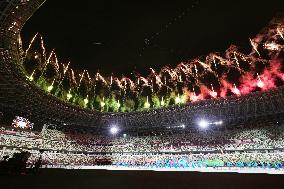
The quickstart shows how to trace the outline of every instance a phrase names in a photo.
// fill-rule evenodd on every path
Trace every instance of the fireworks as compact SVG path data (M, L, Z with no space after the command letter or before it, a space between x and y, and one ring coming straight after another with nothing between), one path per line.
M149 97L147 95L147 99L144 105L144 108L148 109L148 107L149 109L151 105L150 105L149 101Z
M104 101L104 96L103 99L100 103L101 108L104 108L105 104L106 105Z
M249 39L252 46L256 53L260 56L260 54L258 50L257 49L257 44L255 42L254 43L252 39Z
M72 94L69 92L67 95L67 99L68 101L72 98Z
M264 82L263 82L257 72L257 85L259 88L263 88L264 86Z
M84 102L86 106L89 102L88 98L85 98L84 101Z
M49 85L51 86L48 86L47 91L49 92L53 89L53 85Z
M234 86L231 90L234 94L239 95L241 94L239 89L237 88L235 84L234 85Z
M213 96L211 97L216 98L218 94L217 93L216 91L215 93L212 83L211 85L212 91L209 92L210 96Z
M12 126L16 128L25 129L33 129L33 125L35 125L28 120L28 119L18 116L17 115L13 121Z
M277 28L277 32L284 41L284 39L283 35L279 28Z
M220 53L211 53L203 59L199 58L180 63L176 68L164 67L158 72L150 67L150 74L146 77L137 74L135 80L125 77L119 77L112 74L110 77L104 77L98 71L93 77L87 70L83 70L83 72L73 71L71 63L65 64L59 62L54 50L47 54L42 37L37 33L32 39L30 44L25 52L26 59L30 58L30 54L37 52L35 59L41 59L40 63L27 78L31 81L38 82L39 78L46 77L47 91L51 92L58 90L65 91L64 87L70 91L63 93L69 102L73 98L72 103L78 103L78 98L82 98L82 101L85 107L93 106L93 103L98 102L98 109L105 110L112 106L117 110L127 109L126 105L134 108L133 102L141 105L136 105L136 109L150 108L153 102L153 107L162 107L173 104L183 104L187 102L194 102L202 99L224 97L231 94L240 95L244 95L257 90L268 90L277 86L275 81L278 80L284 81L284 75L281 70L281 62L276 59L278 54L284 50L284 40L282 31L283 25L278 24L277 28L269 29L265 38L259 38L249 39L252 48L251 53L247 55L239 51L237 47L231 46L223 55ZM55 73L51 78L47 78L44 73L48 71L48 66L52 68ZM229 78L234 69L240 76L232 82ZM266 59L261 58L262 49L268 51L269 57ZM265 66L260 72L256 63L261 63ZM40 49L35 50L34 45L38 39ZM37 78L37 72L41 74ZM258 56L253 56L256 52Z
M162 97L160 105L163 107L164 105L165 107L164 97Z

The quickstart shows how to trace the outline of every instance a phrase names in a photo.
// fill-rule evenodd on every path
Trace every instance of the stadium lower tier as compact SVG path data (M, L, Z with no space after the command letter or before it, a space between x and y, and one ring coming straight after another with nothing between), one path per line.
M240 151L228 152L224 153L220 152L208 153L186 153L182 154L162 153L122 153L94 154L69 152L65 151L65 152L48 151L40 152L37 150L28 149L31 155L27 163L27 167L32 167L41 157L41 163L43 167L54 167L69 168L81 166L113 166L123 168L135 167L146 168L187 168L232 167L265 168L282 169L284 165L284 150L267 150L263 151L258 150L246 152ZM1 156L7 156L11 157L15 153L22 151L22 149L3 147L0 152Z
M79 130L61 130L50 127L46 127L39 133L28 131L13 130L3 127L0 130L0 157L7 156L11 157L15 153L23 151L27 151L31 153L27 166L34 164L41 156L41 162L43 166L51 167L84 166L98 166L106 165L122 167L175 168L195 168L218 167L248 167L269 168L282 169L284 164L284 137L283 132L284 128L282 123L270 124L266 123L262 125L247 126L229 130L224 129L220 130L181 130L173 132L164 131L145 133L141 135L130 133L127 135L106 135Z

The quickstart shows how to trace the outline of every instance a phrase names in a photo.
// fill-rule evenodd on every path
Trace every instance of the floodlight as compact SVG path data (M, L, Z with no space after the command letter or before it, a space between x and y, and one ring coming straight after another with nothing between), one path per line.
M205 120L201 120L198 125L199 125L199 127L203 128L207 128L209 125L209 123Z
M111 127L110 130L111 134L115 135L116 134L118 133L119 129L115 126Z

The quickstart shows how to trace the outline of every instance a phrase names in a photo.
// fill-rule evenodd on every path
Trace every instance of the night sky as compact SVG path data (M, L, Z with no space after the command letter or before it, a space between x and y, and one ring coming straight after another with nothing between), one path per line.
M61 62L71 62L73 68L87 69L93 74L99 71L105 75L113 74L118 75L123 74L129 76L133 70L144 75L149 73L149 68L159 69L168 64L173 67L179 63L201 55L205 55L210 52L219 51L223 52L231 43L249 49L248 37L253 37L265 26L277 12L284 10L284 2L264 1L225 1L194 1L190 0L170 1L142 1L138 2L130 1L105 1L87 0L83 1L57 0L48 0L26 24L22 32L23 41L26 46L36 32L41 33L44 37L47 47L51 51L54 47Z

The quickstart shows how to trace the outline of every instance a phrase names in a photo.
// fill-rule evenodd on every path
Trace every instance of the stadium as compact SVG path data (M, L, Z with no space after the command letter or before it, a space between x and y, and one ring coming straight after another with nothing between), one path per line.
M0 2L0 127L0 155L3 163L18 158L14 155L24 152L28 154L23 160L25 164L19 169L13 167L8 170L25 172L26 168L36 170L40 167L44 169L135 170L206 172L226 172L283 174L284 164L284 79L283 62L284 40L284 14L278 14L253 38L249 39L251 47L250 53L244 53L235 46L231 46L223 53L214 53L179 64L174 68L164 67L159 71L152 69L148 76L138 76L131 78L116 75L104 76L98 72L92 76L87 70L77 71L69 64L60 63L54 51L47 53L42 36L37 32L27 49L23 48L20 32L27 21L46 0L6 0ZM228 78L234 74L234 79Z

